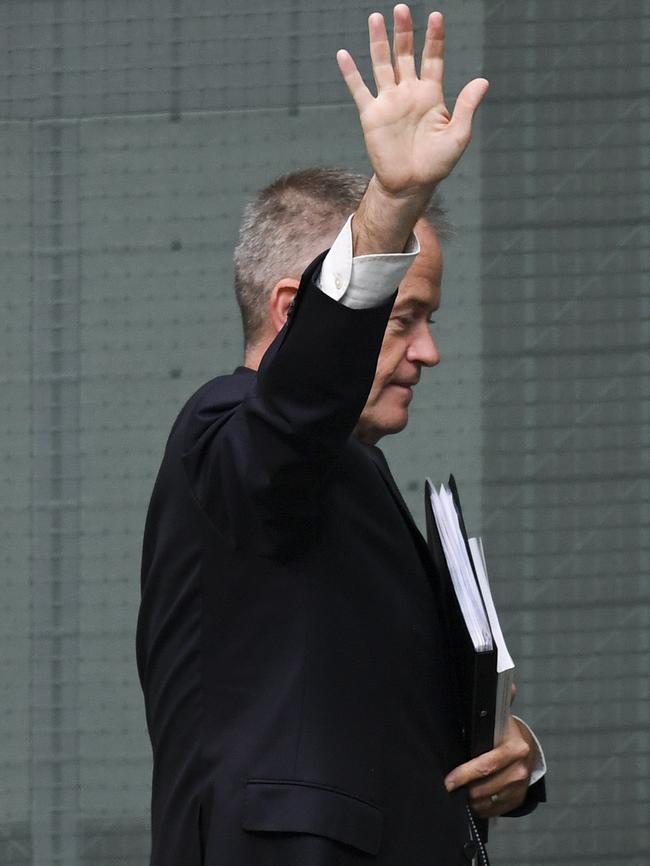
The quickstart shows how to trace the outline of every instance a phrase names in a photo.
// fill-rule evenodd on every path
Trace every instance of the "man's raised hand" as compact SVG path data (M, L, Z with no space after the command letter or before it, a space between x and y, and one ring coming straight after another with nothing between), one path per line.
M472 80L461 90L451 117L445 105L443 90L444 29L442 15L434 11L429 17L419 76L416 71L412 17L408 5L398 4L394 10L394 37L392 53L383 16L377 12L369 16L370 53L377 93L374 97L363 80L351 55L343 49L337 53L338 65L358 109L367 150L375 175L375 182L387 196L427 200L436 184L449 174L469 143L473 116L488 87L488 81L480 78Z

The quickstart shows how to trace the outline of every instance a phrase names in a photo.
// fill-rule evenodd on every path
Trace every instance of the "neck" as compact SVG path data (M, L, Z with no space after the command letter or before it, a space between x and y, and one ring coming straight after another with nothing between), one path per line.
M258 342L254 344L250 344L245 347L244 360L244 366L253 370L257 370L265 353L271 342Z

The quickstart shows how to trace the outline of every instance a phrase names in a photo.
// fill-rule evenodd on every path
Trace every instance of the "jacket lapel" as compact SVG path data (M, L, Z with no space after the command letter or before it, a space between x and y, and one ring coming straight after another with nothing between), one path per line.
M393 478L384 455L380 449L374 446L365 446L366 452L372 461L394 499L407 525L427 571L433 581L438 585L437 571L426 541L416 524Z
M436 560L427 542L415 523L411 514L393 478L385 458L380 449L372 446L366 446L366 451L386 484L401 512L409 528L420 555L434 595L436 599L439 618L447 649L449 660L454 659L456 655L449 622L449 611L444 582ZM450 668L450 692L452 696L456 718L456 726L455 730L460 731L462 724L461 701L457 681L451 674ZM462 760L462 750L458 754L458 761ZM440 555L444 558L444 554L440 549Z

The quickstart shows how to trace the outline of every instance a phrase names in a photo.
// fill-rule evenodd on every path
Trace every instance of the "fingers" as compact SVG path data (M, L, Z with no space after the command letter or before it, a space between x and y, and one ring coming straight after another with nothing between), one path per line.
M483 818L495 817L511 811L521 805L525 798L530 778L530 772L526 762L526 749L518 745L510 747L495 749L454 769L445 779L445 787L450 791L465 784L468 788L469 802L473 812Z
M498 759L498 755L495 755L496 750L493 750L456 767L448 774L444 781L445 786L449 792L463 786L471 784L491 776L500 770L500 765Z
M342 75L360 114L372 102L374 98L364 82L351 55L347 51L343 49L337 52L337 62Z
M412 17L409 7L405 4L398 4L394 10L393 62L397 82L408 79L413 79L417 78L414 57L414 38Z
M384 17L379 13L371 13L368 20L370 51L374 79L378 92L395 85L400 80L416 77L414 58L414 42L412 18L409 7L404 4L398 4L394 11L394 34L393 55L390 47ZM358 109L362 111L373 97L365 84L351 55L346 50L341 50L336 54L339 68Z
M372 13L369 17L368 21L370 52L373 74L378 92L395 85L395 72L392 65L391 54L384 18L380 13Z
M473 811L481 817L495 817L511 811L521 805L525 798L529 783L530 777L528 769L523 761L517 761L484 782L477 782L468 788L469 802Z
M470 801L472 805L490 800L495 793L498 799L491 801L495 803L505 800L509 788L517 789L522 783L527 787L530 776L527 767L521 760L507 767L485 780L476 782L468 787Z
M466 146L470 139L474 114L486 93L490 84L486 79L478 78L467 83L458 96L450 124L458 141Z
M488 793L479 795L470 790L469 795L469 805L473 812L481 818L499 817L517 808L524 802L528 788L528 778L520 781L515 781L501 785Z
M514 773L506 777L502 776L500 780L504 783L518 780L520 776L520 770L526 777L529 773L527 763L530 753L530 746L520 733L519 728L511 717L506 736L501 745L457 767L449 773L445 780L445 787L450 791L465 785L479 785L489 779L490 788L489 793L494 793L493 783L499 773L510 773L513 768L517 768ZM489 789L478 789L482 791Z
M420 78L435 82L442 93L444 76L444 23L442 14L438 12L432 12L429 17L422 56Z
M414 37L412 16L409 7L403 2L394 7L394 29L392 53L383 14L375 12L370 15L368 21L370 52L373 74L378 93L385 89L393 87L401 81L417 78L414 54ZM423 53L421 77L436 81L442 94L444 40L444 28L441 12L430 14ZM352 93L348 77L351 73L345 71L341 64L340 53L337 57L342 73ZM356 92L360 92L356 77L351 82ZM351 63L344 62L347 70L352 62L352 58L345 52Z

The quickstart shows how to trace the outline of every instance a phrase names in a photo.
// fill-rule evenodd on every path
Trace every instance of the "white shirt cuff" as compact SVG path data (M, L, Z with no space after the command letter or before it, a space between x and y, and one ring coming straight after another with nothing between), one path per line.
M531 735L537 749L537 762L531 774L529 785L532 785L540 779L546 774L547 768L544 754L540 743L534 732L527 723L517 716L512 716L524 725Z
M353 257L351 222L351 215L334 242L323 262L317 284L324 293L348 307L358 309L379 306L395 292L420 250L420 246L416 236L411 234L404 253L377 254Z

